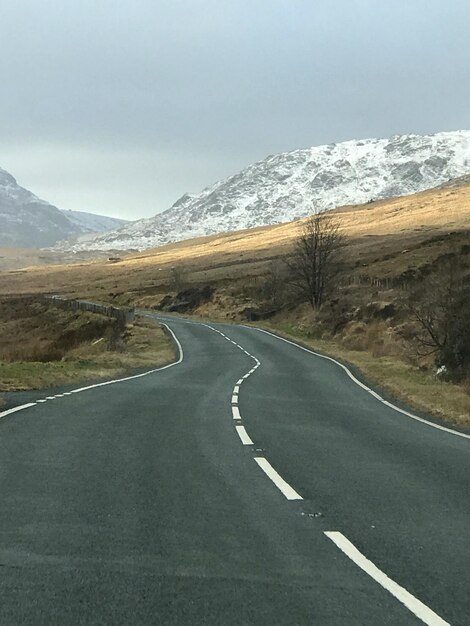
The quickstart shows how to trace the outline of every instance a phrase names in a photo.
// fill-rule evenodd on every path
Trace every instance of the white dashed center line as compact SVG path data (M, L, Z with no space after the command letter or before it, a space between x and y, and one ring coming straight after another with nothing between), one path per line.
M254 459L259 466L272 481L288 500L302 500L303 498L278 474L267 460L263 457L255 457Z
M232 411L233 419L236 420L240 420L241 418L240 412L238 406L232 406Z
M253 442L246 431L245 427L242 425L238 425L235 427L243 445L254 445Z
M390 578L362 554L342 533L334 531L329 531L324 534L346 555L360 568L404 605L410 611L423 622L429 626L450 626L450 624L444 620L406 590Z

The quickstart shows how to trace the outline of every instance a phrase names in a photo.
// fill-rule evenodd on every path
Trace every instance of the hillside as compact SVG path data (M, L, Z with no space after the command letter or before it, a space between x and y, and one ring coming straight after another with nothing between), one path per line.
M0 272L0 293L56 292L128 303L154 304L168 291L172 266L185 266L188 282L198 284L227 281L232 284L262 275L269 260L286 254L300 230L303 221L295 221L290 223L200 238L167 245L112 261L100 260L69 265L40 266L18 271ZM399 276L406 271L416 269L443 253L451 241L470 243L470 185L465 178L450 185L404 197L336 209L333 213L341 220L343 232L348 236L351 271L379 279Z
M80 227L72 222L56 207L40 199L29 191L18 185L14 177L4 170L0 170L0 245L5 246L29 248L33 247L37 248L52 245L59 240L78 235L81 231Z
M168 243L206 235L286 222L309 215L315 208L320 210L386 198L406 195L434 187L448 180L470 173L470 131L457 131L424 136L414 135L395 136L388 139L372 139L327 145L270 156L234 175L205 189L200 194L185 194L169 209L151 218L137 221L120 229L81 244L73 245L74 250L94 249L141 250Z
M24 248L40 248L52 246L58 242L71 238L75 240L82 235L92 233L101 233L124 224L124 220L75 211L63 211L51 204L39 198L28 190L20 186L12 175L0 168L0 246Z
M119 228L128 223L128 220L95 214L83 211L65 210L61 210L71 222L77 225L80 229L81 233L104 233Z
M410 339L414 336L414 325L403 307L403 298L420 284L429 272L437 269L452 256L460 257L465 267L470 268L470 185L467 177L435 189L405 197L337 209L332 212L340 221L348 242L342 285L338 297L324 308L319 316L297 300L285 280L278 287L282 303L274 306L267 293L272 267L288 254L302 226L301 221L185 241L121 258L70 265L33 267L19 271L0 272L0 294L60 293L73 297L181 312L216 320L251 320L269 316L269 321L263 321L276 331L295 337L319 350L355 365L369 381L419 409L462 425L470 425L470 399L468 382L453 384L437 380L436 371L429 359L419 360L410 341L402 339L404 331Z

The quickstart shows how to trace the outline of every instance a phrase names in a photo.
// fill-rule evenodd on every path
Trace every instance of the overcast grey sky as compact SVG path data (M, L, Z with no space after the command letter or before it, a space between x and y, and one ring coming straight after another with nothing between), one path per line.
M0 0L0 166L14 175L22 185L58 206L136 219L164 210L186 191L196 191L272 153L351 139L412 132L423 133L470 128L470 0L14 0Z

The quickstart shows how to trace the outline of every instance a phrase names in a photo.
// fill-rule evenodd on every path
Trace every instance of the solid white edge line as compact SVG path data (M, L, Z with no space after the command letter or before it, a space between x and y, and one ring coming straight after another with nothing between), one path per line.
M360 568L398 600L410 611L423 622L429 626L450 626L450 624L443 619L405 589L391 579L367 558L341 533L337 531L328 531L324 534L347 556Z
M238 406L232 406L232 415L234 420L237 419L241 419L241 417Z
M242 425L236 425L235 427L238 434L243 445L254 445L253 442L246 431L245 427Z
M36 405L36 402L31 402L33 403L29 403L12 408L4 411L0 413L0 419L1 419L9 415L14 413L31 407Z
M303 499L274 469L268 461L263 457L254 457L254 459L259 466L288 500L301 500Z
M178 360L170 364L135 375L91 385L70 391L73 393L80 393L87 390L135 379L147 376L156 372L162 371L179 364L184 360L184 353L181 344L172 330L167 324L160 322L164 326L165 326L172 336L178 348L179 354Z
M393 404L383 399L381 396L357 379L347 367L333 358L318 353L303 346L260 328L247 326L242 326L245 328L255 330L269 335L277 339L292 345L306 352L323 359L331 361L343 369L347 374L356 384L369 393L375 398L390 408L412 419L420 422L434 428L466 439L470 439L470 435L446 427L432 422L420 417L400 408Z
M104 382L69 391L69 393L80 393L87 390L135 379L143 377L156 372L162 371L179 364L184 360L184 353L180 342L173 331L167 324L160 322L163 326L165 326L172 336L178 348L179 354L178 360L159 368L156 368L140 374ZM5 411L0 413L0 419L14 413L31 407L37 405L36 401L31 403L25 404ZM51 396L45 399L49 400L55 399L55 397ZM63 396L55 396L59 398Z

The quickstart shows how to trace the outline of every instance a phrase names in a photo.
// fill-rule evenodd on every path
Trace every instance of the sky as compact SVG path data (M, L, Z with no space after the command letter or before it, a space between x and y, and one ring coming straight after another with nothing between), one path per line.
M196 192L273 153L341 141L406 133L427 133L470 128L470 0L14 0L0 0L0 167L14 175L20 184L60 208L88 211L130 219L150 216L170 207L184 192Z

